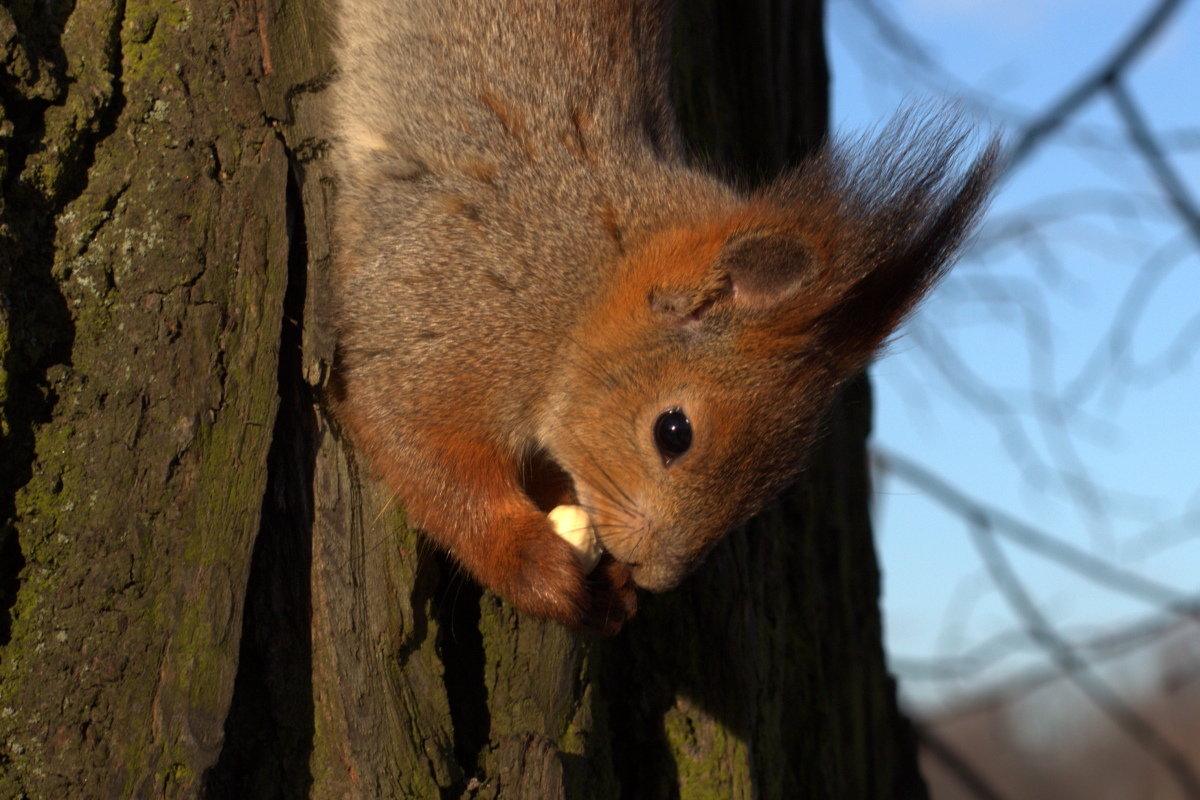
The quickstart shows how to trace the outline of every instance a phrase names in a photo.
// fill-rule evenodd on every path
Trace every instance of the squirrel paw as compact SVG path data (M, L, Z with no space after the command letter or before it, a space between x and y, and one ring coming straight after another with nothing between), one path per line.
M556 621L569 627L609 635L617 634L625 622L636 613L637 598L629 567L606 554L591 574L587 576L572 546L556 535L544 517L539 517L525 534L517 537L518 545L511 553L515 563L508 579L491 585L514 606L526 613Z
M630 567L614 559L611 555L605 554L596 568L588 577L588 607L581 627L606 635L614 635L619 632L623 625L637 613L637 597Z

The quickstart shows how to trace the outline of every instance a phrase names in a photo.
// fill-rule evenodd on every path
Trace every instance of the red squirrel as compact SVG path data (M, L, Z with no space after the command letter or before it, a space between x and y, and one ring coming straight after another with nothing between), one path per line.
M963 126L926 115L900 116L874 143L834 144L757 191L745 191L688 163L676 132L668 91L665 3L648 0L341 0L336 51L340 74L331 89L339 151L333 287L338 342L332 394L335 412L374 471L407 508L408 518L479 581L524 612L581 628L613 634L636 612L635 586L659 592L678 584L720 539L796 476L838 386L864 366L946 267L976 219L993 180L995 145L960 170ZM606 554L590 574L552 528L546 511L565 502L584 509Z

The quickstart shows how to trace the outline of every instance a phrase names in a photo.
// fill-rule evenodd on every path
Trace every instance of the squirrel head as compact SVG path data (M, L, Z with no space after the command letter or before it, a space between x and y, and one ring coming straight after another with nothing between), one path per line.
M658 231L629 251L614 278L562 348L564 356L543 422L542 440L549 455L571 476L579 503L589 510L602 544L616 558L633 566L635 582L651 590L669 589L690 572L719 538L751 515L797 474L839 386L867 364L913 307L943 273L977 217L993 179L998 148L995 142L962 174L952 170L963 136L923 126L910 133L899 123L872 144L828 149L751 197L732 212Z

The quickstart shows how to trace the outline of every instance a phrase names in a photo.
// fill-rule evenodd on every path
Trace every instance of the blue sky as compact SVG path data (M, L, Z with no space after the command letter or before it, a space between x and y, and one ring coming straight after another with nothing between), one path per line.
M1127 139L1110 100L1098 95L1085 111L1004 181L976 245L875 368L877 444L916 461L972 496L1096 555L1191 594L1200 594L1200 355L1200 344L1185 334L1200 327L1200 252ZM831 0L829 11L835 128L849 132L879 123L900 106L929 97L962 97L962 107L988 125L1009 131L1044 109L1110 54L1154 3L1103 0L875 0L916 39L931 59L921 68L889 51L855 0ZM887 643L891 654L919 658L961 653L1018 624L987 579L964 523L894 477L877 484L876 516L885 585ZM1129 73L1127 87L1168 146L1168 159L1200 202L1200 3L1189 2ZM1154 607L1098 587L1019 549L1005 546L1042 608L1067 633L1080 636L1154 613ZM904 683L905 692L916 701L950 700L1036 664L1036 650L1022 648L976 679L955 684ZM1116 363L1103 348L1131 282L1148 269L1163 272L1134 321L1124 357ZM992 411L970 406L960 394L964 384L977 395L986 388ZM1047 409L1063 414L1063 425L1041 425ZM970 372L946 367L947 352ZM1019 237L1004 235L1018 225L1034 233ZM1164 361L1170 369L1129 368ZM1057 401L1079 387L1069 406Z

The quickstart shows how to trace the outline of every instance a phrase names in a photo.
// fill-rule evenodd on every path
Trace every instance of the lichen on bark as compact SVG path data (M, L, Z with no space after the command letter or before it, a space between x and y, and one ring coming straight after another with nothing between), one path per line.
M275 409L275 376L287 237L282 218L287 154L261 112L253 79L258 37L226 37L236 7L215 3L183 26L170 16L179 4L114 2L19 4L6 13L9 37L8 84L31 88L3 97L17 147L4 182L6 234L21 244L2 275L10 309L5 412L20 463L5 479L11 533L23 562L0 668L0 734L5 756L0 791L7 796L187 796L217 751L233 676L245 573L262 499L265 457ZM224 179L211 168L214 143L233 140L243 154L236 179Z

